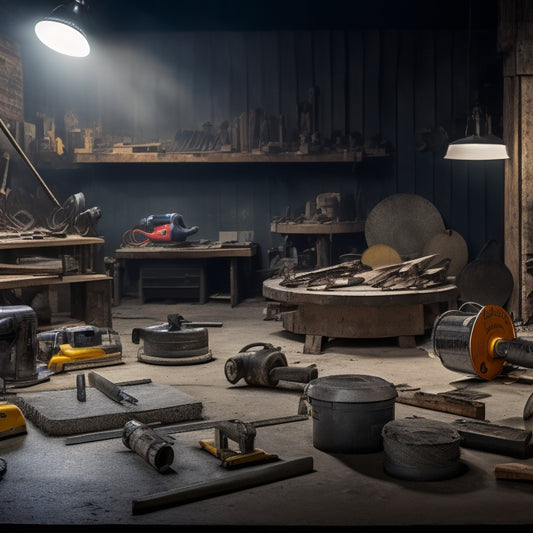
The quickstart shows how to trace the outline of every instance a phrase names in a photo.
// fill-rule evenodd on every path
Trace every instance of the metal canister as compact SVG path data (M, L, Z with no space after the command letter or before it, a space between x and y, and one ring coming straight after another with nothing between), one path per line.
M311 407L313 422L313 443L315 448L325 451L343 453L374 452L382 449L383 442L381 433L384 425L394 419L397 391L393 384L379 377L355 374L324 376L311 381L305 386L304 393Z
M169 470L174 459L174 451L168 440L158 434L150 427L136 420L130 420L124 426L122 440L125 446L134 451L144 459L159 472L163 473Z

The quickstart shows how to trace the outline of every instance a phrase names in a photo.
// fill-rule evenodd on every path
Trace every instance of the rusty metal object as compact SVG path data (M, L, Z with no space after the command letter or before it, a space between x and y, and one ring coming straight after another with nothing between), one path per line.
M317 366L313 364L306 367L289 367L285 355L281 352L279 347L275 348L272 344L259 342L244 346L236 356L230 358L226 361L224 370L226 377L230 383L234 384L244 377L248 385L271 387L275 387L281 380L302 383L307 383L318 376ZM256 347L261 347L261 350L251 350Z
M145 363L164 365L176 365L202 363L212 360L212 353L208 345L208 332L207 327L222 327L222 322L193 322L185 320L180 314L167 316L168 322L143 328L133 328L132 333L132 343L139 344L143 339L144 345L138 350L138 360Z
M124 426L122 437L124 445L134 451L145 460L160 473L167 472L170 468L174 459L174 452L169 439L158 434L150 427L134 419L127 422Z

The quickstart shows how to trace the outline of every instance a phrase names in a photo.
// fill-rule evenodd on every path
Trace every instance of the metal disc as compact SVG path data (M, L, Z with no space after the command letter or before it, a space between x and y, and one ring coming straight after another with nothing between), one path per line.
M468 262L468 247L463 237L458 233L453 230L445 230L435 233L425 244L423 248L423 256L439 253L439 256L434 260L434 264L446 258L450 259L450 262L447 273L450 276L457 276Z
M361 256L361 263L368 266L375 268L382 266L395 265L401 263L402 261L400 256L396 250L389 246L381 244L376 244L366 249Z
M412 259L422 256L424 245L437 233L446 229L441 214L431 202L419 195L402 193L398 193L385 198L372 209L367 218L365 225L365 236L368 247L378 244L388 245L397 251L404 260Z
M464 302L470 301L475 302L481 305L487 305L492 304L501 306L505 305L512 292L514 284L513 278L511 273L504 263L491 259L476 259L465 266L456 278L456 284L459 290L459 299Z

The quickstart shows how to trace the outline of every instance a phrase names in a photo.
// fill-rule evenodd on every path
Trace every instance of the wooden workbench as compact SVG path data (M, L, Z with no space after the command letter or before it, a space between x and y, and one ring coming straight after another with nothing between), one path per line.
M280 284L282 278L271 278L263 281L263 296L267 298L281 303L283 328L291 332L305 335L304 353L321 354L323 338L377 338L398 337L400 346L411 347L415 345L414 336L424 334L427 329L431 329L435 318L444 311L455 308L459 289L454 285L443 285L424 290L386 290L361 285L325 291L309 290L305 287L285 287Z
M205 303L208 298L208 283L206 270L207 262L214 259L229 259L229 271L230 301L232 306L237 305L241 299L243 291L239 282L239 268L242 261L250 261L257 253L257 243L240 243L243 245L226 245L222 243L198 244L184 243L180 245L124 247L115 250L115 257L119 264L116 281L118 292L114 297L119 300L124 288L124 276L120 275L126 271L127 263L136 262L141 270L145 265L164 264L190 264L199 270L198 278L199 303ZM138 295L141 302L144 302L143 293L142 270L139 279Z

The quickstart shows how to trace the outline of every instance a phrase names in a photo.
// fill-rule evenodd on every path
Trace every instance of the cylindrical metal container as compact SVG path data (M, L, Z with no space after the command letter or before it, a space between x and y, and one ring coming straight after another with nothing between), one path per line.
M134 451L144 459L159 472L163 473L169 470L174 459L174 453L173 449L166 439L160 436L150 427L136 420L130 420L124 426L122 440L125 446Z
M383 427L384 471L391 476L402 479L424 481L449 479L462 473L464 469L460 461L460 434L448 424L443 422L421 418L408 418L389 422Z
M496 342L502 339L514 339L516 335L512 321L504 309L495 305L488 305L472 312L460 310L450 310L438 316L433 326L432 337L433 353L439 358L444 366L450 370L474 374L485 379L489 380L500 374L505 364L505 359L497 356L494 349Z
M362 453L382 450L382 439L381 432L384 425L394 419L396 391L394 385L381 378L367 375L346 374L322 377L311 381L305 386L304 393L311 407L313 422L313 444L315 448L328 452L345 453Z

